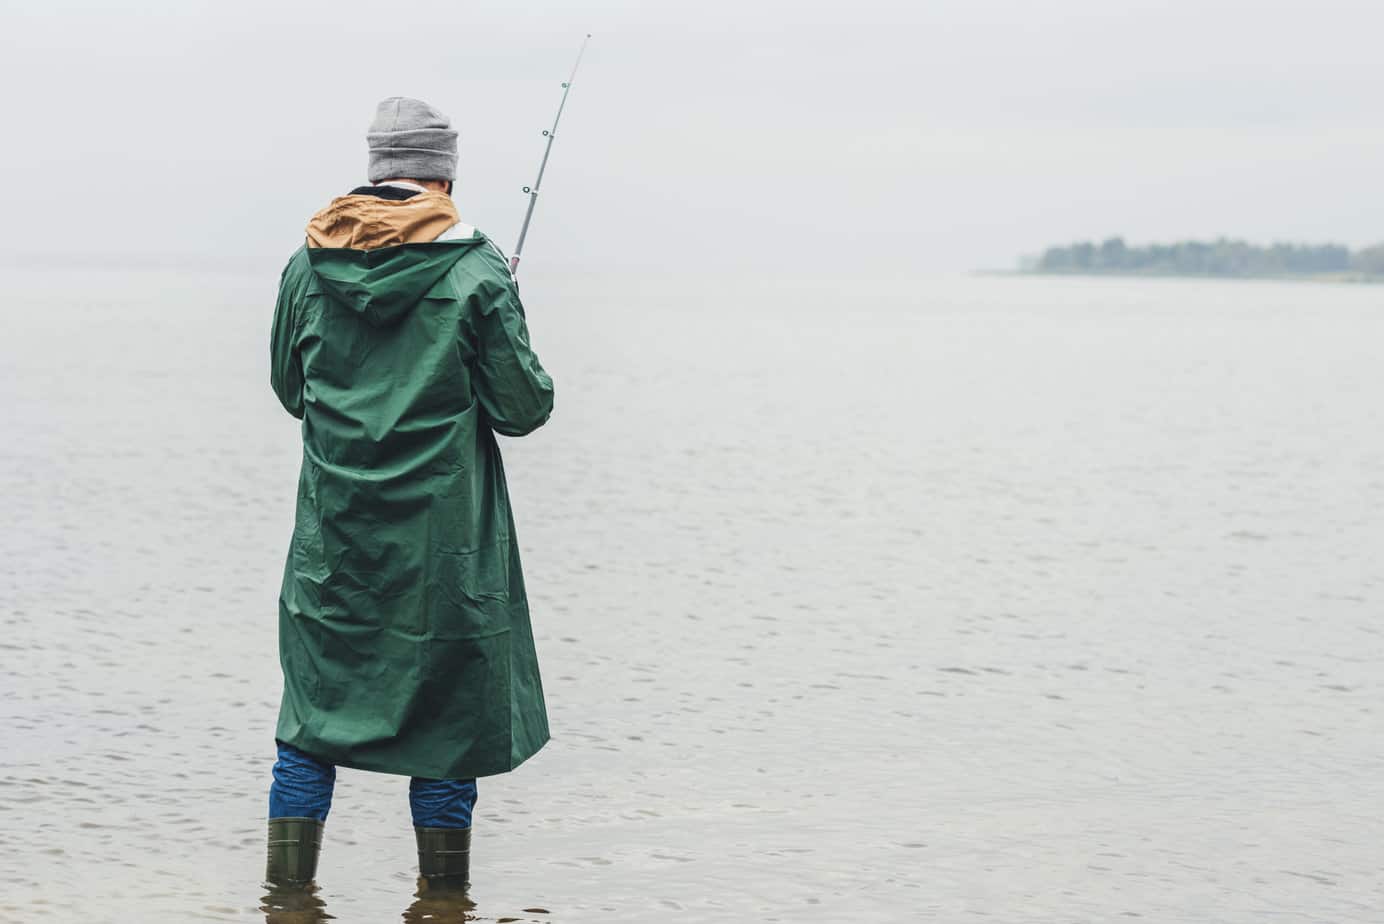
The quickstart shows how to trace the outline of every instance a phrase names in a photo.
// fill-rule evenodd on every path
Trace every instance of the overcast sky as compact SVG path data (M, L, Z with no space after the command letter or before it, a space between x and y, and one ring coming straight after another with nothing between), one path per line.
M836 3L698 2L229 2L5 2L0 8L0 77L7 89L0 152L8 203L0 243L9 256L76 251L168 259L283 257L298 244L310 213L364 178L366 128L378 98L417 95L451 115L462 136L457 201L463 217L512 247L543 139L582 34L596 33L569 102L527 251L531 263L670 269L752 265L767 271L924 272L1006 266L1048 244L1120 233L1135 241L1223 235L1361 245L1384 240L1384 126L1379 101L1384 81L1384 5L1377 2L1237 0L946 0Z

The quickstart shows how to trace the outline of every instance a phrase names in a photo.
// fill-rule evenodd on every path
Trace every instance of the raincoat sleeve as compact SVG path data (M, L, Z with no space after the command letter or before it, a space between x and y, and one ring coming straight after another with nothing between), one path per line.
M474 386L477 397L492 429L502 435L514 437L527 435L545 423L553 411L554 393L553 383L530 344L525 314L512 278L502 265L503 279L487 280L478 290L479 310L474 322L477 369Z
M295 306L300 297L302 273L294 271L300 256L296 253L282 274L271 331L271 386L282 405L294 418L302 418L304 412L301 358L296 345L297 324Z

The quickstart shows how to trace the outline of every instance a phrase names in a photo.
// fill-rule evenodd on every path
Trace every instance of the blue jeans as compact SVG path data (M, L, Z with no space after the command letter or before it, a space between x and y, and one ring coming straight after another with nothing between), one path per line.
M336 774L335 765L322 762L286 743L278 742L278 758L273 768L273 780L269 796L269 818L300 817L325 821L331 806ZM440 828L466 828L471 826L473 809L477 798L476 780L434 780L414 777L410 780L409 797L413 823L417 827Z

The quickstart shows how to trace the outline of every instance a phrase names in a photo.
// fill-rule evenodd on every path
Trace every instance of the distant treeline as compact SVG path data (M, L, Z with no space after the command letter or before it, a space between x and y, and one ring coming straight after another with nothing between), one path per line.
M1100 243L1084 242L1062 247L1049 248L1029 269L1042 273L1172 275L1185 276L1274 277L1304 275L1355 275L1384 276L1384 244L1353 252L1346 246L1278 244L1265 247L1238 240L1222 239L1211 242L1192 241L1131 247L1119 236Z

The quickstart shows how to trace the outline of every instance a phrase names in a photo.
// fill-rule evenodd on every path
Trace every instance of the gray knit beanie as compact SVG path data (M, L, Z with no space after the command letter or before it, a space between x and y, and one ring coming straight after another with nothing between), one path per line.
M402 97L391 97L380 102L367 135L369 151L368 181L373 182L389 178L428 179L450 181L455 179L457 160L457 132L451 128L449 119L442 113L420 100Z

